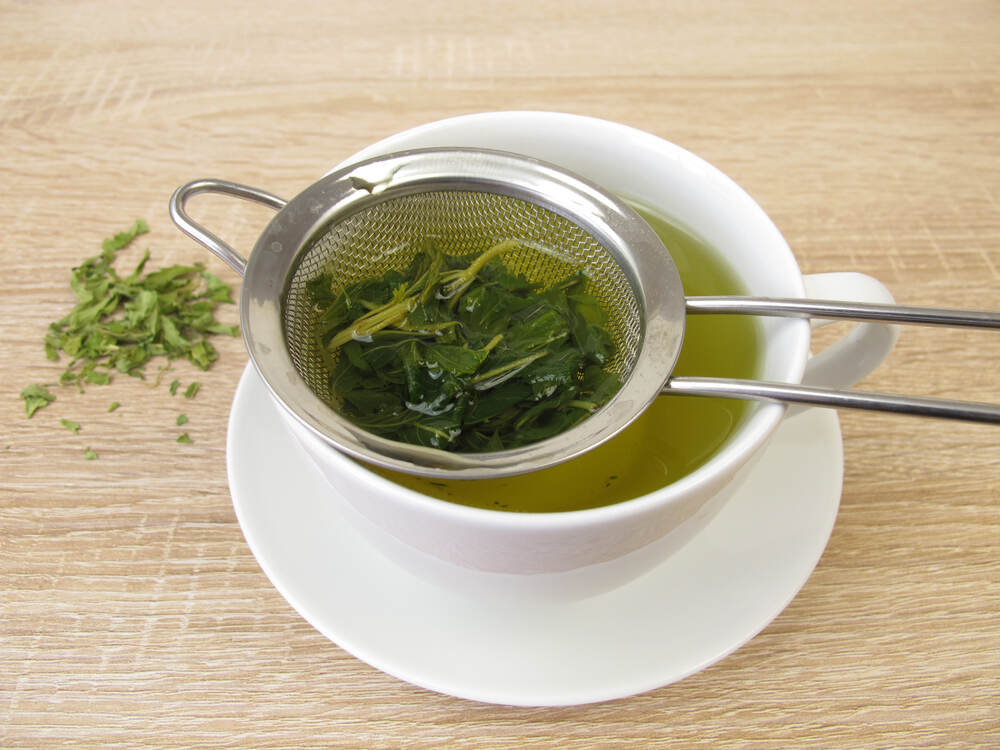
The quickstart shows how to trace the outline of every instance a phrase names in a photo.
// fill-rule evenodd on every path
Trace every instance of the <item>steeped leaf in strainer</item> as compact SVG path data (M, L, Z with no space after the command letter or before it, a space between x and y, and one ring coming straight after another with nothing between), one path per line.
M594 185L551 165L510 153L468 149L422 149L375 158L332 172L288 202L262 191L218 180L196 180L178 189L171 200L171 213L177 225L244 275L240 320L251 359L276 400L294 417L339 450L375 464L409 473L456 478L494 477L537 470L572 458L610 439L639 416L662 391L804 402L1000 422L999 406L707 378L669 378L681 348L686 312L742 312L1000 327L1000 314L807 301L694 298L686 301L675 265L659 237L629 206ZM551 284L578 270L588 278L587 291L598 299L608 316L606 327L617 349L607 367L619 376L623 386L599 411L553 438L497 452L455 453L389 440L361 429L339 413L329 386L329 373L314 336L318 312L306 293L307 284L321 273L332 273L345 285L406 268L427 236L434 236L446 253L477 255L499 241L515 240L518 248L504 255L504 264L536 283ZM218 192L262 202L279 210L256 243L248 261L189 218L184 209L187 198L201 192Z

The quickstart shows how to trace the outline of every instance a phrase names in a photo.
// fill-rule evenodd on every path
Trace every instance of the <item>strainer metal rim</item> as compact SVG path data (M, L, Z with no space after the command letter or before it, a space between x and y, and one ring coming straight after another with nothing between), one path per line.
M658 395L672 372L682 345L685 317L685 299L679 274L661 239L626 203L591 182L552 164L509 152L463 148L427 148L397 152L354 163L331 172L293 198L273 218L257 240L246 265L240 307L243 334L251 361L277 403L293 418L333 448L373 465L428 477L467 479L500 477L537 470L574 458L609 440L636 419ZM488 453L456 453L398 442L368 433L345 418L315 394L296 370L285 342L282 305L287 286L298 265L300 254L334 220L396 195L431 189L471 190L497 193L527 200L575 222L595 237L621 265L641 305L643 335L634 364L621 389L602 409L560 435L518 448ZM656 346L645 346L644 341L658 342Z

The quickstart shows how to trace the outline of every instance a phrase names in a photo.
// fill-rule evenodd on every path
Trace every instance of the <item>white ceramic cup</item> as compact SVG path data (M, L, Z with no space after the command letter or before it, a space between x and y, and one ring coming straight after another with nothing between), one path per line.
M750 459L758 454L787 411L783 405L762 402L708 462L692 473L648 495L604 507L563 513L525 514L468 507L429 497L391 482L335 450L288 417L288 425L319 469L353 508L352 514L374 543L407 566L447 584L479 586L484 578L463 579L463 570L489 574L510 590L595 592L623 582L654 565L694 535L735 491ZM620 124L574 115L544 112L493 112L459 117L427 124L384 139L353 156L340 166L385 153L419 147L462 146L507 150L548 161L589 179L624 198L651 207L681 225L722 253L752 295L817 298L893 303L890 293L873 278L852 272L803 277L789 247L763 210L734 182L704 160L665 140ZM883 360L896 341L893 327L876 323L859 324L829 349L809 360L810 324L804 320L761 318L764 344L762 379L847 387L863 377Z

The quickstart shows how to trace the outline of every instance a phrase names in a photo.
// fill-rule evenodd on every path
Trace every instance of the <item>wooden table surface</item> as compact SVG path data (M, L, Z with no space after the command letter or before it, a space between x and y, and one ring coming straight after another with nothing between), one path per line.
M481 705L416 688L369 667L317 633L272 587L245 543L231 504L225 464L226 418L246 356L240 339L216 339L221 359L205 374L178 363L171 377L204 384L192 402L125 376L82 394L62 387L55 403L26 420L18 391L29 383L53 381L62 367L46 360L41 342L47 326L72 306L68 269L99 250L101 239L144 216L154 265L200 261L235 286L239 276L173 228L166 209L171 190L193 177L216 175L292 196L363 145L405 128L456 114L503 109L544 109L586 114L626 123L680 144L720 167L757 199L786 236L806 272L857 270L882 278L901 303L1000 309L1000 5L995 0L784 2L445 2L18 2L0 1L0 228L0 334L4 398L0 402L0 745L7 747L342 747L346 748L845 747L995 747L1000 745L1000 435L993 427L855 413L841 414L845 459L843 501L830 543L809 582L774 623L733 655L681 682L610 703L554 709ZM862 384L872 389L1000 402L1000 335L910 328L884 366ZM196 210L239 248L249 248L269 217L268 209L207 197ZM177 444L177 412L187 412L192 445ZM84 425L75 436L58 424L62 417Z

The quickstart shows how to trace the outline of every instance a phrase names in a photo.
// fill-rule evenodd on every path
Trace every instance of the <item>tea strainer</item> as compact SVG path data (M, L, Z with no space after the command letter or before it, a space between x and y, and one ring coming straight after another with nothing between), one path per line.
M553 165L511 153L476 149L418 149L373 158L332 172L287 202L266 192L222 180L196 180L179 187L170 200L170 215L181 229L244 275L240 308L242 329L251 360L279 405L336 449L368 462L409 473L450 478L489 478L537 470L575 457L608 440L637 418L660 393L719 396L868 409L1000 424L1000 406L986 404L755 381L670 376L681 349L687 313L735 313L1000 328L1000 313L791 299L685 296L675 265L659 236L627 204L591 183ZM332 271L345 285L407 267L427 236L434 236L448 254L478 254L499 241L517 239L520 249L504 254L505 265L535 282L554 282L579 269L588 277L588 290L608 312L608 331L616 345L616 355L606 367L620 376L623 386L599 411L556 437L509 450L479 453L455 453L398 442L368 433L339 414L328 384L328 371L312 334L319 313L306 296L306 284L320 273ZM189 217L184 206L192 195L210 191L259 202L279 210L256 242L248 260Z

